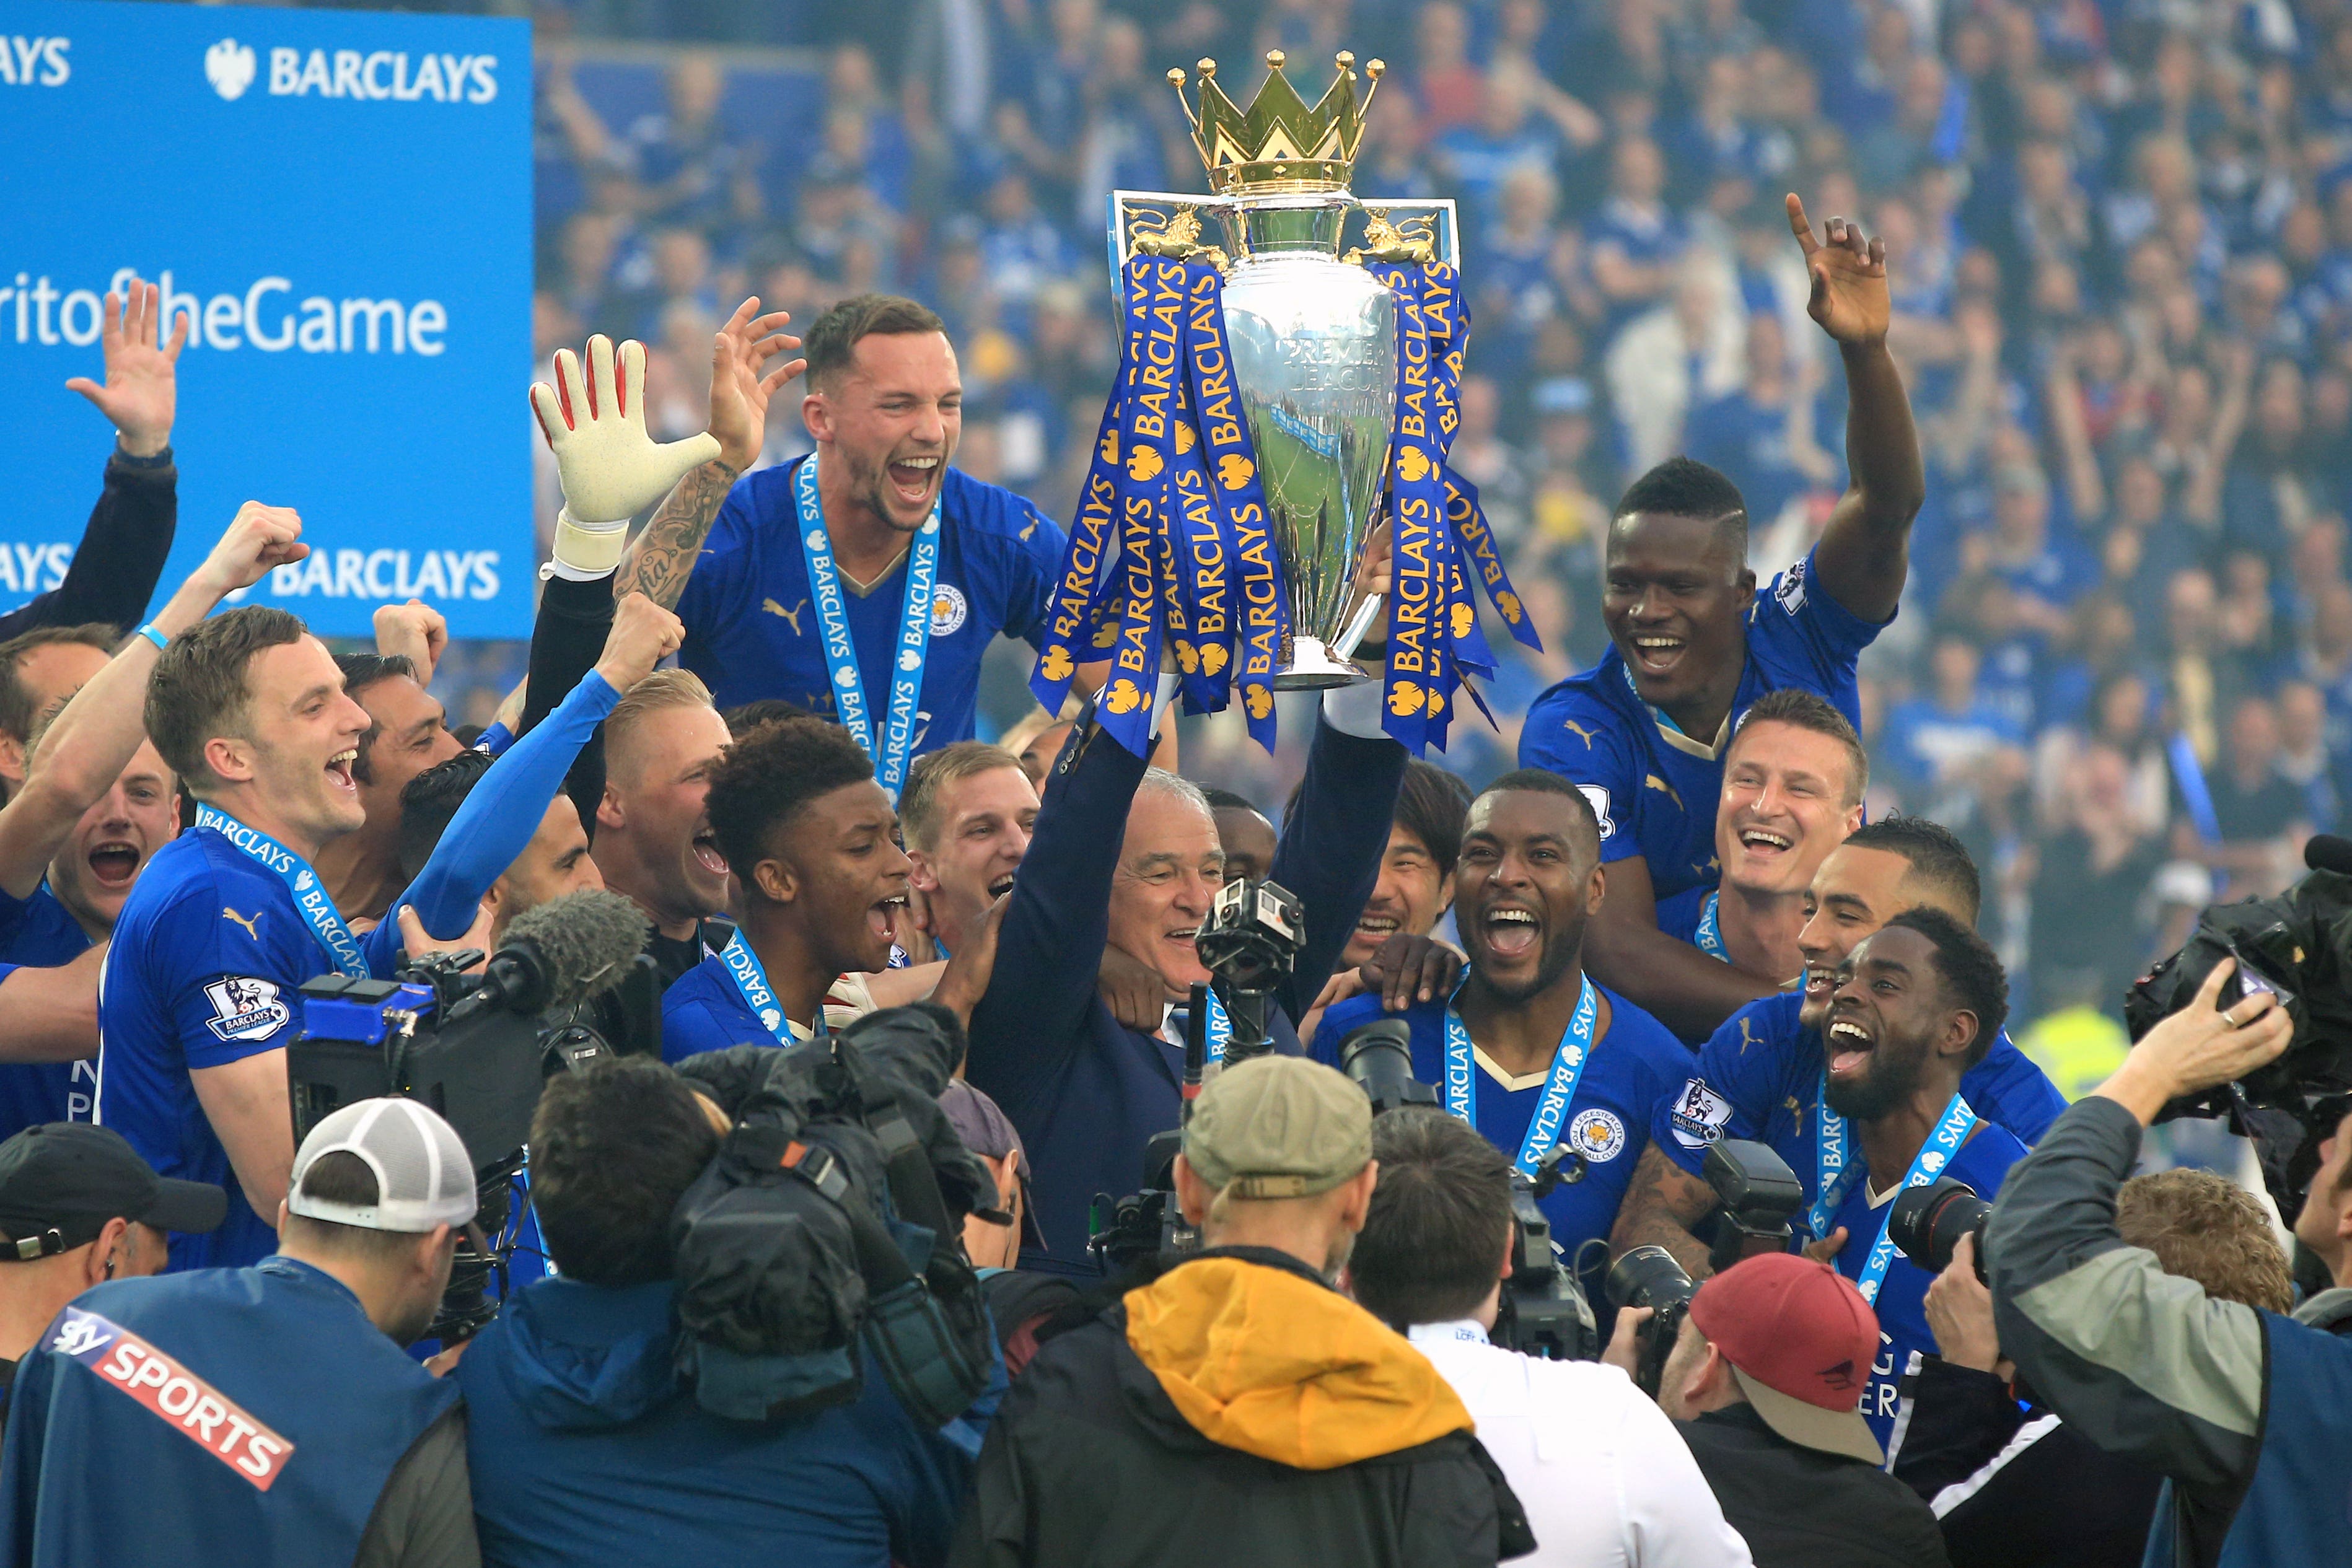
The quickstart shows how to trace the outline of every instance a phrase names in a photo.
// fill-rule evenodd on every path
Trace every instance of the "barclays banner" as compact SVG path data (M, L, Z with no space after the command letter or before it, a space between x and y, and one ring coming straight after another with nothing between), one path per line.
M11 150L0 177L0 611L58 583L99 491L112 430L65 381L101 375L100 298L136 275L165 290L166 309L192 324L178 367L179 533L158 597L168 595L248 497L299 509L313 554L245 596L291 610L326 635L367 636L377 603L419 596L443 610L457 635L527 637L531 615L530 337L530 71L528 23L507 20L75 0L12 0L0 9L0 142Z

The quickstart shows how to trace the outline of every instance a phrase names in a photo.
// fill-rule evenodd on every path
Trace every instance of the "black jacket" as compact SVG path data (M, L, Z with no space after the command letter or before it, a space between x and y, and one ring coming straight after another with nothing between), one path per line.
M102 622L128 632L142 621L173 544L176 527L176 470L168 447L155 460L131 461L117 451L106 465L102 491L60 584L0 617L0 641L42 627Z
M1773 1431L1752 1406L1743 1403L1705 1414L1678 1427L1719 1502L1727 1521L1746 1539L1758 1568L1946 1568L1948 1559L1934 1514L1908 1486L1864 1461L1793 1445Z
M1488 1565L1534 1549L1524 1514L1498 1469L1465 1427L1432 1441L1325 1469L1303 1469L1215 1443L1191 1426L1128 1341L1124 1297L1089 1319L1046 1340L1011 1390L988 1432L950 1568L1449 1568ZM1181 1261L1173 1272L1223 1257L1316 1280L1297 1260L1263 1249L1218 1249Z
M2106 1452L2038 1403L2022 1409L2007 1382L1989 1372L1952 1365L1935 1356L1923 1356L1905 1381L1901 1444L1893 1472L1927 1500L1937 1517L1954 1568L2039 1568L2042 1564L2065 1564L2067 1568L2139 1568L2162 1480L2154 1470Z

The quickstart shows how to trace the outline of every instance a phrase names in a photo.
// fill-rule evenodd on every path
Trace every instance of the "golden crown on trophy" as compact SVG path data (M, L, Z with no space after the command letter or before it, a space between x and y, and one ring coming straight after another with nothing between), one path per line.
M1379 58L1369 61L1364 71L1370 83L1360 102L1356 94L1355 56L1343 50L1337 55L1338 74L1319 102L1310 109L1284 75L1285 54L1272 49L1265 56L1271 73L1246 110L1237 108L1216 83L1216 61L1206 57L1197 62L1199 110L1185 108L1213 191L1221 194L1331 192L1346 188L1363 130L1363 113L1386 67ZM1186 72L1173 68L1166 75L1182 103Z

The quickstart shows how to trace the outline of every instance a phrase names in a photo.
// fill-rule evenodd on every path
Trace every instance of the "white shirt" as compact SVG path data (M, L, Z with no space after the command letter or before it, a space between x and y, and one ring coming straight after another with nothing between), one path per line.
M1413 1326L1408 1336L1453 1387L1475 1420L1477 1437L1496 1461L1526 1511L1538 1545L1533 1554L1514 1561L1532 1568L1749 1568L1752 1560L1745 1542L1730 1525L1673 1422L1618 1369L1596 1363L1545 1361L1494 1347L1475 1321Z

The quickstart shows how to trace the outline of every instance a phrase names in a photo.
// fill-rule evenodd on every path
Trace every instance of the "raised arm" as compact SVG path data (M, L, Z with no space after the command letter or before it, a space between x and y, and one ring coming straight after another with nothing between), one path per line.
M604 657L544 724L511 746L483 776L451 820L425 866L393 907L413 906L427 935L446 940L473 924L481 897L528 845L580 747L625 692L677 646L682 634L676 617L635 595L620 606ZM401 945L395 921L385 921L362 940L372 971L387 974Z
M1885 622L1895 613L1907 571L1909 526L1925 500L1925 476L1917 435L1899 371L1885 346L1891 314L1884 240L1866 240L1859 227L1838 216L1828 220L1825 240L1815 237L1800 198L1792 193L1785 198L1790 226L1805 256L1811 282L1808 313L1840 347L1849 393L1847 433L1848 489L1834 508L1816 549L1820 580L1842 606L1866 622Z
M1406 765L1405 748L1381 729L1381 686L1369 681L1324 696L1297 806L1286 814L1269 875L1301 899L1306 925L1305 944L1277 1001L1296 1024L1307 1015L1336 965L1376 883Z
M2000 1345L2042 1398L2091 1441L2211 1495L2242 1489L2260 1454L2269 1361L2263 1315L2249 1306L2210 1299L2194 1281L2166 1272L2152 1252L2128 1246L2116 1229L2116 1196L2138 1155L2141 1134L2169 1101L2240 1077L2282 1052L2293 1029L2284 1011L2259 996L2234 1003L2237 1016L2217 1009L2218 992L2231 966L2225 958L2186 1006L2146 1034L2110 1081L2060 1118L2036 1149L2009 1173L1984 1241Z
M770 371L769 361L799 348L801 339L782 333L791 318L785 310L759 316L757 296L746 299L714 339L709 434L718 443L717 455L688 471L676 484L622 561L615 594L642 593L666 609L675 609L715 517L735 479L757 460L763 444L768 406L774 392L805 369L805 360L793 359Z
M987 989L971 1011L967 1071L971 1081L1002 1102L1031 1102L1061 1078L1080 1044L1108 933L1108 904L1129 809L1148 765L1102 731L1089 712L1049 776L1034 837L1019 869L1000 930L993 968Z
M158 290L133 278L125 296L106 295L101 325L104 383L77 376L65 383L104 413L117 431L116 448L106 467L103 489L61 584L0 619L0 641L40 625L72 625L98 621L127 630L142 618L171 550L176 527L176 477L169 446L175 413L175 364L188 328L182 320L160 347Z
M0 888L17 900L30 895L86 810L107 794L144 738L143 708L146 685L160 650L145 636L132 636L47 725L26 763L26 784L0 812ZM290 509L247 502L212 551L151 622L167 637L180 635L202 621L230 592L254 584L273 567L306 558L309 547L299 542L300 518Z

